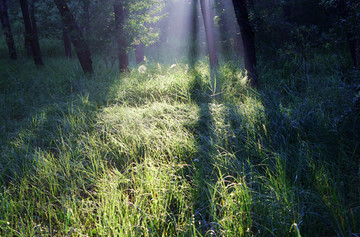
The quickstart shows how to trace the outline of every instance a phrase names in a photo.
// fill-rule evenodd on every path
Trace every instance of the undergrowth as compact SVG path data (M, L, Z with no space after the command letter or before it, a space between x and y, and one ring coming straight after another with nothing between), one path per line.
M264 64L259 66L260 84L257 89L248 88L239 65L229 62L220 65L218 71L210 73L205 63L201 61L193 67L182 64L167 66L155 63L148 63L125 74L117 74L114 68L98 66L93 76L83 76L76 61L62 58L46 58L45 67L37 70L30 61L12 62L0 58L0 147L1 151L0 170L0 236L255 236L360 236L359 106L355 103L359 94L341 80L340 72L329 58L319 56L310 61L295 59L282 65Z

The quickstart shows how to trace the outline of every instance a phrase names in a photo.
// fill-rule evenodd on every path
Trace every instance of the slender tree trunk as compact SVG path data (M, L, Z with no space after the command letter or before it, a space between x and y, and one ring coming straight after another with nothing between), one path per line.
M30 36L29 38L28 35L25 31L23 34L24 40L24 47L26 52L26 56L29 58L33 57L31 42Z
M14 60L18 59L17 58L17 55L14 41L10 26L9 18L7 9L6 0L0 0L0 16L1 20L2 28L7 45L9 52L10 58Z
M69 36L68 30L63 25L62 29L64 45L65 54L67 58L72 58L72 51L71 40Z
M200 0L202 14L205 28L207 44L209 53L210 64L210 68L214 68L218 65L218 61L216 53L216 49L215 38L213 31L213 22L211 18L209 2L209 0Z
M198 58L199 51L198 42L198 1L193 1L192 0L191 5L190 20L191 18L189 34L190 32L190 45L188 55L190 67L193 68L195 65Z
M126 12L124 8L124 6L121 1L117 0L119 1L115 1L114 8L116 27L116 36L117 38L118 52L119 68L120 72L127 72L129 71L129 67L127 48L127 41L125 36L123 32L123 26L125 18L125 14Z
M35 2L38 0L31 0L29 7L30 18L31 22L32 28L33 33L32 40L34 40L36 50L40 51L39 52L40 58L41 56L41 51L39 43L38 32L37 24L35 14Z
M257 75L255 70L257 61L256 62L255 44L254 37L255 39L254 33L249 21L247 5L246 4L246 0L233 0L233 2L235 13L237 19L241 34L243 42L244 48L244 58L245 68L247 72L247 76L249 80L251 86L255 86L257 83Z
M83 35L80 29L76 23L75 19L71 13L65 1L66 0L54 0L55 3L60 13L62 21L64 27L69 30L70 38L73 44L80 63L85 74L86 73L93 73L93 71L91 55L88 45L84 39Z
M25 28L26 33L26 37L30 43L32 51L33 58L36 65L43 65L40 48L37 35L36 32L36 25L35 20L33 23L32 24L31 19L29 13L29 9L28 5L27 0L18 0L20 1L21 9L23 17ZM35 25L35 30L33 24L34 23Z
M144 61L144 44L140 42L137 46L136 44L135 52L136 60L137 64L139 64Z

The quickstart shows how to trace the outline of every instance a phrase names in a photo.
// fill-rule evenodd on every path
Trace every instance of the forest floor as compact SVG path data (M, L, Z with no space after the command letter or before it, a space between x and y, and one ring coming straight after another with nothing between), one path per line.
M107 69L97 61L94 75L88 76L82 73L75 59L47 58L43 68L38 69L29 61L12 62L0 58L0 236L278 236L360 236L360 178L359 93L341 79L351 78L354 74L341 75L333 63L338 59L319 56L311 61L294 60L282 65L259 65L259 87L255 89L247 87L240 66L235 63L223 63L216 72L210 73L204 61L192 66L184 64L168 65L149 63L126 74L117 74L116 68Z

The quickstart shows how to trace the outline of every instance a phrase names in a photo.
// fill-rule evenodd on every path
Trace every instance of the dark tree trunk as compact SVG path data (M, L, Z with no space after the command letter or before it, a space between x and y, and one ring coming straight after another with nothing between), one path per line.
M28 5L27 0L18 0L20 1L21 9L25 26L26 38L30 43L32 51L32 55L35 63L37 65L43 65L39 43L38 38L36 32L36 25L35 20L32 24L31 19L29 13L29 9ZM33 23L34 25L35 23L35 30L34 29Z
M1 20L2 28L7 45L9 52L10 58L14 60L18 59L17 58L17 55L13 37L10 26L9 18L7 9L6 0L0 0L0 16Z
M120 72L128 72L129 70L128 56L127 49L127 41L123 31L123 24L124 24L126 9L125 11L124 6L121 1L115 1L114 8L116 27L116 36L117 38L118 52L119 68Z
M31 42L31 41L26 32L23 33L24 41L24 47L26 52L26 56L29 58L33 57Z
M75 19L71 13L65 1L66 0L54 0L55 3L60 13L62 21L64 27L69 30L70 38L73 44L80 63L85 74L86 73L93 73L93 71L91 55L88 45L84 39L83 35L80 29L76 23Z
M39 52L40 58L41 56L41 51L39 43L38 35L38 31L36 19L35 14L35 2L38 0L31 0L29 7L30 18L31 22L32 28L33 33L32 40L34 40L36 50L40 51Z
M190 31L190 45L188 55L190 66L192 68L194 67L198 58L199 51L198 44L198 1L192 1L191 4L190 20L191 20L189 33Z
M255 68L256 68L256 57L255 48L254 33L249 21L247 5L246 4L246 0L233 0L233 2L235 13L237 19L241 34L244 47L244 58L245 68L247 72L247 76L249 80L251 86L255 86L257 83L257 76Z
M213 22L211 18L209 2L209 0L200 0L201 8L205 29L207 43L209 54L210 64L210 68L215 68L218 64L218 60L216 54L215 36L213 32Z
M135 52L136 60L137 64L139 64L144 61L144 44L140 42L137 46L136 44Z
M63 26L62 30L63 36L64 46L65 54L67 58L72 58L72 51L71 40L69 36L68 30Z

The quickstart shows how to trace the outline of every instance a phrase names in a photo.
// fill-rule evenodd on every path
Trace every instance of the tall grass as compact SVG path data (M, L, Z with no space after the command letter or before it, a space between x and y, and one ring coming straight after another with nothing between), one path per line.
M223 63L216 72L210 73L205 63L201 62L191 68L183 64L168 66L150 62L140 69L134 67L129 74L117 74L114 69L106 67L99 62L93 76L83 76L76 61L58 57L46 58L45 68L37 69L28 61L12 62L0 58L0 102L1 108L0 147L1 151L0 170L0 236L251 236L360 236L359 135L357 122L359 117L358 107L353 103L356 93L339 80L339 71L333 67L335 60L319 56L313 61L292 60L280 65L260 64L260 87L255 90L247 87L240 66L234 63Z

